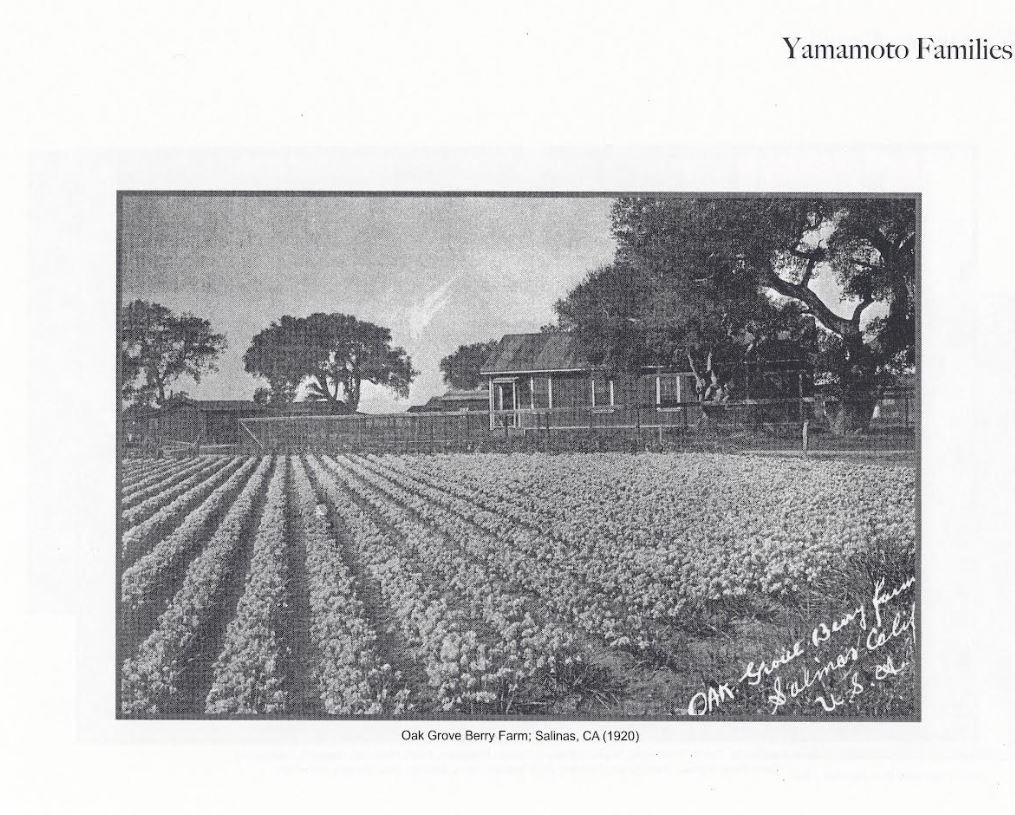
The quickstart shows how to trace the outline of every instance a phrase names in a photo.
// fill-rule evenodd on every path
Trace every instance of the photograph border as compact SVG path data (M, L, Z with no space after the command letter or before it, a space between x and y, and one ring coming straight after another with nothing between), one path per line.
M123 721L191 721L410 722L479 722L490 721L567 723L602 722L727 722L766 722L775 724L793 722L858 724L873 723L921 723L923 706L922 595L922 404L923 382L922 338L922 261L923 225L921 192L828 192L626 191L386 190L246 190L118 189L116 193L115 358L115 503L116 521L114 607L115 630L114 701L115 719ZM217 715L208 713L128 715L121 711L122 658L120 601L123 567L119 549L123 531L121 514L124 442L121 415L121 340L123 233L123 204L126 197L232 198L299 198L604 198L638 197L679 199L836 198L913 200L915 204L916 325L915 330L916 375L914 397L918 418L915 428L916 596L916 622L914 680L916 696L913 716L836 716L764 715L650 716L585 715L578 717L538 715L440 713L432 711L391 716L360 714L331 714L310 716L289 714L235 714Z

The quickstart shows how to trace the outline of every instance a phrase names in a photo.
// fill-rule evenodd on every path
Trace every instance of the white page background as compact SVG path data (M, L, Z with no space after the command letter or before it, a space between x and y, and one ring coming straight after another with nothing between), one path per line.
M4 344L7 445L2 572L3 700L0 800L10 812L326 812L707 809L711 811L1003 810L1011 767L1010 520L1010 312L1012 305L1013 64L789 63L781 37L1015 39L1015 19L1006 5L855 3L832 8L790 3L758 5L593 4L391 7L238 4L225 11L184 3L158 10L115 4L15 11L12 28L20 34L2 61L9 131L4 137ZM115 195L117 189L826 191L922 192L922 722L918 724L638 723L639 745L424 745L402 743L398 722L126 722L114 720L114 467Z

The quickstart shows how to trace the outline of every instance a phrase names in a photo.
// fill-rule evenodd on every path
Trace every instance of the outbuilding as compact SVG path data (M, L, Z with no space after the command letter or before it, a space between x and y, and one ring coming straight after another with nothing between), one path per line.
M149 418L149 430L154 440L160 445L176 443L213 445L224 444L234 444L240 441L242 432L239 419L267 415L267 409L251 400L198 400L186 398L173 401L152 413Z

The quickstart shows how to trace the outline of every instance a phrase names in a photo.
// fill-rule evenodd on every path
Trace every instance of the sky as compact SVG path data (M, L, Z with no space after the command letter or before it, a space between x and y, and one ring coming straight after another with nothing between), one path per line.
M391 391L364 383L360 411L395 413L445 391L438 362L461 344L483 341L510 333L535 331L553 320L552 304L577 284L589 270L612 260L615 247L610 231L610 200L602 198L381 197L127 196L123 199L121 227L121 296L124 303L140 298L209 319L214 331L225 334L228 346L218 361L218 371L203 376L199 384L182 377L174 386L200 399L251 399L255 388L267 384L243 371L242 357L255 334L283 315L304 316L314 312L342 312L392 329L393 343L405 348L419 373L406 400L397 398Z
M125 195L121 225L121 295L124 303L139 298L208 319L216 332L226 334L227 348L218 361L218 371L204 375L199 383L183 377L172 387L199 399L250 399L263 381L244 372L242 358L253 336L283 315L342 312L390 328L394 344L405 348L418 372L406 400L385 389L364 382L359 410L372 413L400 412L446 390L438 362L462 344L498 339L506 333L534 332L554 319L553 305L593 269L612 260L615 249L610 227L611 198L380 196L221 196ZM853 304L842 299L832 275L818 271L810 286L840 314L849 315ZM878 304L864 312L865 322L885 310Z

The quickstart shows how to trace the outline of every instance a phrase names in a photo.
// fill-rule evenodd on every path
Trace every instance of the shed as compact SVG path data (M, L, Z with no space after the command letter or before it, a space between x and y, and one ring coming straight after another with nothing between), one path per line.
M411 413L434 412L483 412L488 410L489 400L488 388L484 388L469 390L450 390L441 395L435 396L422 405L412 406L406 411Z
M267 409L250 400L198 400L186 398L172 402L155 411L149 419L149 430L158 443L174 442L210 444L233 444L240 441L242 432L239 419L267 415Z

